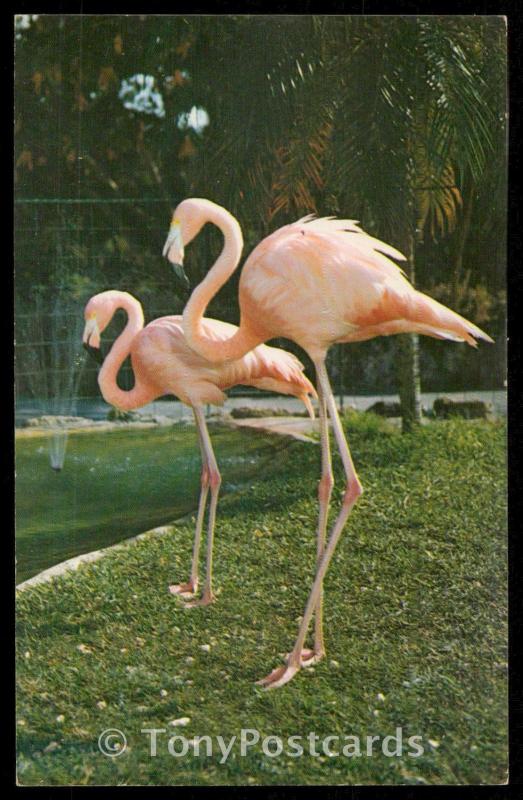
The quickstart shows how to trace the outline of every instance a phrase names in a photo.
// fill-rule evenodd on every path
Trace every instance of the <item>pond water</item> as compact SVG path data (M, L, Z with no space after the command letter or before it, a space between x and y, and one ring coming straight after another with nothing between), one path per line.
M175 425L156 429L70 434L64 470L54 472L49 465L48 436L16 440L16 529L17 583L45 569L68 558L112 544L156 526L166 524L196 508L199 492L201 463L196 431L193 426ZM264 473L263 467L274 459L275 451L289 448L289 439L264 436L254 431L234 430L222 425L209 427L223 479L222 492L242 488L256 475L257 481Z

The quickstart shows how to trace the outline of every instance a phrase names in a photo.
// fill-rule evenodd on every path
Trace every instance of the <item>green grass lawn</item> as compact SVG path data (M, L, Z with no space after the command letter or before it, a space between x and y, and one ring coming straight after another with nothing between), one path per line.
M272 474L221 500L216 534L215 573L219 601L212 607L187 610L165 589L188 574L193 532L191 523L176 526L171 535L143 540L69 576L22 592L18 599L18 779L21 784L301 784L499 783L506 781L507 741L505 427L499 423L449 421L427 425L415 436L403 436L368 414L348 420L351 447L366 491L353 512L327 575L325 612L327 659L277 691L263 692L253 683L278 664L293 642L314 571L316 500L319 452L317 446L296 442L284 446L272 463ZM255 746L243 758L237 746L224 764L216 745L214 755L173 757L166 747L170 735L239 737L243 727L285 739L293 735L341 736L359 736L362 742L362 756L292 755L267 756ZM379 742L401 726L405 738L422 736L423 755L384 756ZM99 734L110 727L125 731L128 749L115 759L100 754L97 744ZM161 728L156 756L151 758L146 728ZM336 461L335 508L342 492L340 463ZM366 736L381 737L371 756L365 753ZM170 727L170 721L189 717L186 727Z

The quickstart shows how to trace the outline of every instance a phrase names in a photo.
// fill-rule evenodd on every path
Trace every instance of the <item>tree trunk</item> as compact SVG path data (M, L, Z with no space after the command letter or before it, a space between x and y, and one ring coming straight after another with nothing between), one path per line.
M417 334L404 334L399 337L399 390L402 420L402 433L412 432L421 423L420 376L419 367L419 339Z
M402 433L412 432L421 423L420 374L419 365L419 338L417 334L405 334L398 336L399 346L399 388L402 422ZM414 237L411 233L408 240L408 245L406 249L409 261L404 268L410 281L414 286L415 280L415 244Z

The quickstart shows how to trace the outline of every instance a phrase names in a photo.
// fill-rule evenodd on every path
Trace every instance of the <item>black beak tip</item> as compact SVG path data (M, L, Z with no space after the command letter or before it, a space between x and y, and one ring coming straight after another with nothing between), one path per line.
M104 359L100 349L94 347L85 342L84 341L83 346L86 351L97 363L101 365L103 363Z
M184 292L190 292L190 282L182 264L177 263L173 263L172 266L173 270L176 280L180 287Z

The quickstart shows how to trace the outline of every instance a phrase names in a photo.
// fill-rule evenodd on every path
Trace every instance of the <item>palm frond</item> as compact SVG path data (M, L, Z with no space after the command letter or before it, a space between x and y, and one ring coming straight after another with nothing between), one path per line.
M496 124L495 110L489 99L488 85L484 72L484 49L482 45L480 21L472 18L457 23L455 18L419 18L419 42L425 64L427 85L429 90L428 101L433 109L427 138L428 148L440 157L444 164L451 156L460 169L469 169L475 181L480 179L493 146L493 130Z
M281 211L299 216L304 213L317 211L315 194L324 188L323 165L332 130L332 125L328 109L321 108L318 121L310 115L306 120L298 118L288 144L282 145L277 152L277 164L273 179L269 216L271 220Z

